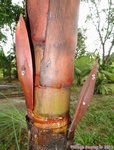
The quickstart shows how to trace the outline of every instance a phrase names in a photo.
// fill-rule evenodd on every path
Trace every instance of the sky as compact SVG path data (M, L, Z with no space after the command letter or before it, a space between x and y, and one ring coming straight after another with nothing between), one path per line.
M25 0L12 0L13 3L16 4L18 3L21 7L22 6L22 2Z
M98 35L93 25L91 24L93 23L85 23L86 17L89 13L89 7L87 3L82 3L81 1L80 6L79 14L78 27L81 28L87 28L86 34L85 32L87 38L86 43L86 51L90 52L94 52L97 49L100 55L102 55L102 52L100 48L99 50L99 44ZM7 44L5 45L4 46L5 51L6 53L9 49L10 51L11 37L9 32ZM17 4L18 3L20 5L22 5L22 1L24 0L12 0L12 2ZM104 1L103 2L101 6L105 8L107 5L106 1L108 0L106 0ZM108 50L106 53L107 55ZM113 51L114 53L114 48Z
M83 28L86 29L87 27L87 30L85 34L87 38L86 43L87 49L85 49L89 52L94 52L96 48L96 41L98 38L97 32L96 31L94 27L90 22L90 24L85 22L86 18L86 17L89 13L89 8L87 3L81 3L80 6L79 16L78 25L79 28Z
M89 13L90 9L89 11L89 5L87 3L81 2L80 7L79 15L79 19L78 26L81 28L87 28L86 35L87 36L86 45L87 46L86 51L90 52L94 52L97 48L97 53L98 51L101 57L102 55L102 47L100 45L98 32L96 30L93 24L91 23L93 22L86 22L85 24L86 17L90 12ZM101 0L99 7L99 10L103 9L108 7L108 1L106 0ZM104 28L106 24L107 26L106 22L106 18L104 17L106 17L102 12L100 20L101 24L100 24L102 28L104 25ZM105 55L109 54L108 53L108 50L110 46L110 42L107 42L106 45L106 51ZM114 51L114 46L113 48L111 53L113 53ZM114 4L114 1L112 1L113 3ZM114 5L112 6L114 7Z

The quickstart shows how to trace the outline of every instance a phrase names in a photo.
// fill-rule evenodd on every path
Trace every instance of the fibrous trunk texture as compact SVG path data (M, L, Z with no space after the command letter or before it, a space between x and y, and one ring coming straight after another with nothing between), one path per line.
M51 128L47 129L39 128L33 124L34 123L30 121L28 117L27 121L29 133L29 150L66 150L67 148L67 142L66 135L62 133L54 133L52 129Z

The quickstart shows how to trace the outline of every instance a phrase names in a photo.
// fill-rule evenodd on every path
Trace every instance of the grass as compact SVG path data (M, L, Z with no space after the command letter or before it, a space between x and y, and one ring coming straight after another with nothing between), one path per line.
M97 146L101 145L103 146L107 145L114 146L114 110L114 97L112 96L94 96L94 97L89 108L87 113L86 114L79 123L75 133L74 143L77 144L85 146L87 145L89 146L93 145ZM72 106L76 105L75 104L70 107L72 107L71 115L72 113L73 115L74 109ZM72 103L73 104L74 98L73 96Z
M104 96L95 95L86 114L85 115L79 123L77 128L75 132L74 143L77 144L84 146L91 146L96 145L94 146L105 145L114 146L114 134L113 136L114 130L114 97L110 95ZM25 116L25 109L24 105L20 105L19 103L14 105L10 103L9 102L8 97L5 103L0 101L0 150L27 150L28 146L28 138L26 125ZM74 90L71 97L71 115L73 116L77 100L77 95L74 93L75 89L72 90ZM77 92L79 92L79 89L77 89ZM112 85L113 89L114 85Z
M28 146L27 139L27 131L25 117L25 110L22 108L20 109L13 105L8 103L2 103L4 104L0 104L0 150L26 150Z

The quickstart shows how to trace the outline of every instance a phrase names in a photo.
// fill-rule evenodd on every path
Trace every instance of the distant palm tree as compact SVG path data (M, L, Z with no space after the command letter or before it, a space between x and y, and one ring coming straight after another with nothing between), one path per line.
M10 83L12 79L12 72L15 67L16 67L15 64L15 57L13 52L11 52L6 56L4 53L3 49L0 49L0 67L2 71L3 75L3 78L8 80Z

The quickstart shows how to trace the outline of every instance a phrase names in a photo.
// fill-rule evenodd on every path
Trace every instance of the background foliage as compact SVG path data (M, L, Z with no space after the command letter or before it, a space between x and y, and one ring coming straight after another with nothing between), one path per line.
M97 57L99 61L99 68L95 90L95 93L99 94L103 94L103 96L99 95L95 95L92 102L88 112L85 117L81 120L80 124L79 124L75 134L75 143L82 145L113 145L114 141L113 130L114 119L113 118L113 108L114 100L113 96L114 92L114 53L111 53L114 47L114 5L112 0L107 0L108 4L106 9L100 9L100 4L104 0L83 0L83 2L87 2L90 9L90 13L87 17L87 22L90 21L93 23L99 36L99 40L102 53L102 58L97 52L93 53L87 53L86 40L87 39L86 34L86 29L78 28L78 40L76 49L76 53L74 63L75 68L74 69L74 81L73 85L74 91L72 89L71 104L71 115L73 115L75 107L77 101L75 101L78 97L76 93L73 93L77 87L77 93L78 93L93 65ZM15 26L18 20L20 13L24 13L24 9L20 6L12 3L12 0L0 0L0 78L2 74L3 76L2 80L7 79L10 83L12 79L17 78L16 66L15 57L15 44L14 40ZM25 117L25 108L19 104L16 106L9 104L9 99L5 104L1 102L0 107L0 150L26 150L28 145ZM6 56L4 52L4 48L2 43L7 44L7 39L8 35L4 33L11 34L12 40L12 44L10 50ZM101 24L102 13L106 17L105 24ZM106 55L107 46L106 46L109 41L108 55ZM106 94L111 94L107 97Z
M15 38L14 40L15 28L16 24L19 18L19 15L23 13L24 11L24 9L20 6L16 4L14 5L12 2L12 0L0 0L0 69L2 70L2 74L4 78L11 82L12 78L16 77L17 78L16 64L15 55ZM9 35L7 34L10 34L11 38L12 38L10 50L7 54L8 55L5 55L4 50L4 45L7 44L7 38Z

